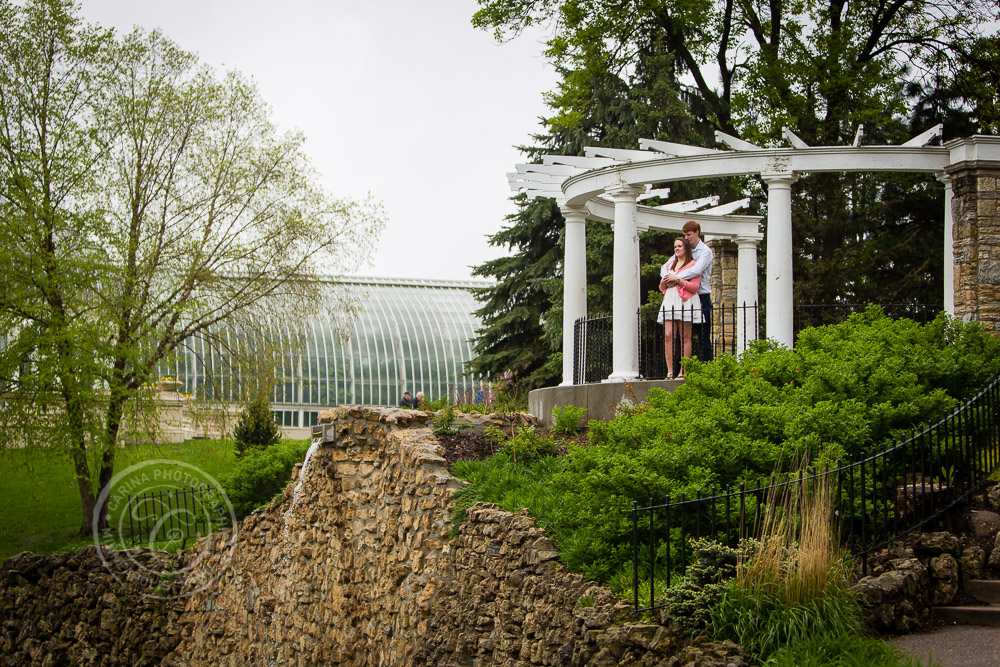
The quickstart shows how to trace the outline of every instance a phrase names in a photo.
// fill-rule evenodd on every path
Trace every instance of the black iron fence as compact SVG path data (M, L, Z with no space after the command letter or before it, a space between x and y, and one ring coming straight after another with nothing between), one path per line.
M673 367L675 374L679 368L686 336L692 337L692 355L704 358L702 336L709 336L713 357L723 354L737 354L746 350L750 342L763 335L764 308L754 304L732 305L714 307L711 327L693 325L688 334L683 326L673 326ZM599 382L611 375L613 359L612 341L613 323L611 313L602 313L578 319L574 327L574 385ZM646 306L637 311L639 374L641 378L654 380L668 378L664 325L657 306ZM842 322L852 313L865 310L870 304L837 303L833 304L797 304L794 315L794 330L796 334L804 328ZM879 306L887 316L894 318L906 317L921 322L931 321L940 310L940 306L927 304L884 304ZM683 322L686 313L666 313L667 320Z
M757 536L769 506L788 493L803 495L825 483L831 494L834 527L842 544L866 571L868 555L906 534L928 525L977 489L1000 468L1000 374L987 387L942 420L899 443L858 460L824 470L812 469L720 492L713 488L692 498L683 496L644 507L633 506L633 602L637 611L656 609L655 582L684 573L691 557L688 541L705 537L735 547L741 538ZM649 606L640 606L640 590L648 592Z
M170 541L181 541L183 549L188 540L207 535L221 527L217 517L220 498L219 490L209 485L172 491L153 492L129 497L125 510L128 514L128 523L132 546L140 542L148 543Z
M675 323L672 327L674 373L678 372L688 338L691 338L691 353L703 359L703 336L710 336L713 357L726 353L736 354L746 349L747 342L758 338L759 326L758 309L756 305L715 307L714 326L707 328L697 323L689 328L684 325L691 322L693 306L661 314L657 306L645 306L637 312L639 375L645 379L663 379L668 377L664 319ZM611 314L605 313L578 319L575 324L574 337L574 384L599 382L611 375L613 358L612 345L613 326Z
M794 314L794 330L796 334L803 329L810 327L821 326L842 322L853 313L865 310L871 303L848 303L818 304L804 303L795 305ZM895 319L906 318L923 323L933 320L942 309L941 304L903 303L884 303L877 306L889 317Z

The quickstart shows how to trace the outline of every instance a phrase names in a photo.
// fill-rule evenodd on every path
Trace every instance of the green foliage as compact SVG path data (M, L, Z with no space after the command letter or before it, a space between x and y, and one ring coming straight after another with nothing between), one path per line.
M529 465L544 457L550 457L555 454L556 448L554 437L543 437L537 433L534 426L519 426L502 447L501 452L509 456L514 464L520 463L525 465Z
M824 597L815 598L797 606L789 606L769 594L737 589L735 582L731 582L718 603L711 608L707 634L715 639L729 639L741 645L754 663L761 663L774 653L786 646L793 646L812 637L823 636L864 635L866 630L860 605L848 589L832 586Z
M627 3L530 0L482 0L473 23L506 38L535 23L550 24L549 53L564 79L549 98L553 113L545 120L547 135L539 138L552 153L576 154L586 144L635 148L634 135L683 141L700 134L705 146L713 146L708 125L769 146L781 141L780 128L785 124L812 145L848 144L859 124L866 123L865 143L894 143L943 121L945 138L991 131L996 126L997 37L975 27L993 11L981 4L964 10L953 4L931 18L929 5L912 4L880 21L881 3L856 2L843 12L805 3L770 6L767 17L753 3ZM940 303L940 215L944 189L928 175L864 176L820 174L804 176L795 187L796 300L831 302L838 296L855 302L882 299ZM972 109L975 124L959 126L954 109ZM725 40L735 34L745 34L744 49L727 49ZM947 83L955 104L945 110L941 103L941 92ZM887 59L878 55L901 46L906 55ZM588 233L588 266L607 266L591 260L592 243ZM588 285L593 293L604 285L591 278ZM865 239L864 243L843 243L844 238ZM536 318L560 322L541 311ZM746 34L732 26L752 26Z
M418 407L423 410L435 412L451 406L451 402L448 396L446 395L432 400L424 399Z
M945 139L989 132L1000 126L995 93L1000 60L993 5L980 3L908 3L887 14L883 3L869 0L834 6L809 3L757 4L701 0L694 2L591 0L480 0L472 23L505 40L536 24L549 26L546 52L563 78L546 98L551 111L534 146L523 148L530 161L542 154L581 155L585 145L634 149L640 136L713 148L716 129L765 146L781 145L785 126L812 146L849 145L862 124L865 144L897 144L941 122ZM882 302L941 304L942 243L939 229L944 187L929 174L807 174L793 187L795 289L797 302ZM563 224L551 199L530 203L518 198L519 211L490 242L508 252L504 258L477 267L480 276L496 278L497 286L481 291L483 328L477 341L477 370L491 376L510 369L530 387L552 383L559 375L561 322L559 232ZM610 244L606 226L587 227L588 305L591 313L607 309L610 299ZM671 183L674 200L717 194L725 201L755 193L751 213L759 213L760 187L748 179L717 179L705 184ZM640 294L649 292L658 257L670 253L656 234L643 236Z
M522 412L527 410L527 399L511 373L505 373L498 380L469 388L460 393L455 387L450 394L441 396L433 400L423 400L420 405L421 410L438 411L450 406L463 413L478 412L483 414Z
M0 433L16 443L31 440L42 430L48 443L68 447L88 484L77 484L86 533L99 491L113 477L122 424L137 423L152 410L153 396L142 388L194 335L215 343L220 331L259 330L261 321L294 322L321 306L322 275L372 252L383 214L373 201L336 200L323 192L302 148L304 136L278 132L253 81L234 72L219 75L158 32L120 34L81 22L79 5L59 0L0 1L4 37L0 42L0 174L0 273L5 292L0 300L0 390L11 407L0 414ZM235 350L227 345L223 356L232 364ZM59 419L38 418L61 411ZM348 310L338 295L337 309Z
M582 427L581 421L585 416L587 411L586 408L582 408L571 405L554 408L552 413L554 422L553 431L560 434L575 435L579 433Z
M691 546L695 561L687 568L681 581L667 589L662 601L668 614L692 635L698 634L706 628L711 618L711 610L722 598L729 587L729 582L735 577L739 555L738 551L710 540L701 539L693 542Z
M248 450L238 459L231 472L223 477L220 481L232 506L237 519L242 519L255 509L265 505L279 495L291 480L291 474L295 464L302 462L310 444L308 440L302 441L285 441L263 450Z
M511 373L504 373L500 378L492 382L480 384L480 387L469 390L459 397L458 406L463 412L500 413L522 412L527 410L527 395Z
M432 421L432 429L435 434L440 435L450 435L454 434L461 428L468 428L468 424L455 425L456 417L455 410L449 402Z
M273 418L269 402L265 396L260 395L250 400L244 407L234 430L234 436L237 454L241 456L249 450L261 450L266 449L278 443L281 437L280 429Z
M812 636L792 645L781 648L771 655L765 664L769 667L919 667L920 661L898 648L892 647L882 640L843 634Z
M802 332L794 351L761 341L739 358L727 355L707 364L692 359L685 384L672 393L652 390L646 403L608 422L590 421L589 446L572 449L555 464L531 468L552 475L533 486L556 501L539 502L531 510L552 532L567 567L600 581L611 581L623 570L631 574L632 502L644 505L651 499L689 497L783 471L796 470L803 457L815 464L832 463L845 456L856 456L906 435L917 425L942 417L1000 370L1000 342L977 324L967 324L941 316L927 325L887 318L876 308L838 324ZM527 505L520 497L536 491L509 494L504 484L522 488L509 452L477 467L481 480L490 476L483 470L495 466L504 483L474 483L466 493L484 501L509 503L509 510ZM757 506L751 498L745 511L752 516ZM661 544L671 536L658 535Z
M466 517L466 510L478 501L496 503L504 509L514 513L527 508L543 528L553 529L549 521L562 497L551 485L551 481L562 465L562 459L545 455L530 463L515 462L508 451L502 451L486 461L456 461L452 473L471 484L454 492L455 507L452 513L453 530L457 530Z
M560 231L564 223L554 200L528 200L522 195L515 198L519 211L507 217L509 225L489 238L491 246L507 248L505 255L474 268L473 274L495 280L495 286L475 290L476 299L483 305L475 312L482 322L474 348L475 355L468 363L468 372L473 375L494 379L508 373L527 390L552 384L559 375L559 369L552 358L555 341L549 338L546 325L559 324L543 316L556 302L554 295L558 265L563 257L559 247Z

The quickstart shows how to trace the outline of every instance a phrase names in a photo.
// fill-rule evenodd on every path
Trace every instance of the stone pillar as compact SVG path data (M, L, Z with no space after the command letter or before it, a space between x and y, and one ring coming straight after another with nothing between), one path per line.
M564 248L563 321L563 369L561 386L572 385L574 381L575 325L576 320L587 315L586 235L586 208L579 206L565 206L561 210L565 220Z
M746 349L748 342L757 338L758 332L758 322L759 302L757 269L758 247L761 237L738 237L735 242L738 248L736 302L738 307L736 320L737 334L737 352L741 352Z
M612 373L604 382L617 382L638 379L639 244L636 217L636 202L638 195L644 191L642 187L622 183L605 190L613 198L615 209L614 223L613 300Z
M793 318L794 314L791 206L791 186L797 179L797 175L790 171L762 172L762 178L768 186L766 272L766 301L767 307L766 336L789 348L794 346Z
M1000 138L974 137L950 142L946 146L952 149L952 164L945 169L951 180L953 195L952 207L953 217L955 290L954 295L954 315L965 320L976 320L993 333L1000 334L1000 191Z
M943 250L943 297L944 311L953 317L955 313L955 288L956 290L954 263L955 256L954 251L954 242L953 227L954 223L953 206L953 193L951 176L946 173L939 173L936 178L943 183L945 187Z
M713 253L713 264L710 285L713 308L712 334L716 345L716 353L720 355L734 350L735 321L733 308L737 301L737 247L730 239L713 239L705 241Z

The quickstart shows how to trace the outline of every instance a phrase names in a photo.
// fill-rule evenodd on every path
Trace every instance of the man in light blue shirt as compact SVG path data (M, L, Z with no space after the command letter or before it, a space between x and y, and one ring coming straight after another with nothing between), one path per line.
M701 350L698 356L703 361L710 361L714 358L712 340L712 307L710 287L710 281L714 256L713 252L700 238L701 227L698 222L690 220L683 225L682 230L692 249L692 255L695 262L693 267L678 272L678 278L688 280L700 275L699 295L703 317L699 335Z

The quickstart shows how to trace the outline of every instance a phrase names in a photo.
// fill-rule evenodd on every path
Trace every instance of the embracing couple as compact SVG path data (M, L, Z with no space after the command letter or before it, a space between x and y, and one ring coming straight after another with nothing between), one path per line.
M664 293L663 303L659 311L657 321L665 326L665 353L668 372L667 378L683 377L683 369L679 368L675 376L673 348L675 336L679 336L683 350L683 357L690 357L692 353L692 325L700 327L700 360L711 361L713 357L711 338L712 308L709 285L713 261L713 252L700 238L701 228L697 221L687 221L682 229L684 235L674 240L673 247L674 254L661 268L660 291Z

